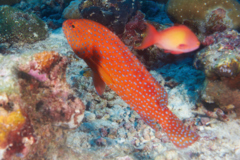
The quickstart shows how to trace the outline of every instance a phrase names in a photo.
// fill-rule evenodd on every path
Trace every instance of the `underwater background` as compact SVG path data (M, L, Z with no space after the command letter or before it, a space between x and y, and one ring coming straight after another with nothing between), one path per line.
M36 160L40 159L55 160L143 160L240 160L240 18L240 0L93 0L0 0L0 160ZM121 40L146 68L167 93L167 100L163 99L168 107L184 124L191 131L199 135L199 139L186 148L177 148L160 125L158 129L151 128L137 112L107 85L104 93L100 96L95 89L92 76L93 72L83 59L79 58L74 52L63 31L62 25L64 21L70 19L88 19L101 24L118 36ZM137 50L135 47L140 45L147 34L147 28L146 23L152 24L159 31L183 24L192 30L197 37L201 44L198 49L189 53L173 54L154 45L142 50ZM166 40L175 39L175 36L168 36ZM81 43L90 43L82 38ZM78 36L77 32L69 38Z

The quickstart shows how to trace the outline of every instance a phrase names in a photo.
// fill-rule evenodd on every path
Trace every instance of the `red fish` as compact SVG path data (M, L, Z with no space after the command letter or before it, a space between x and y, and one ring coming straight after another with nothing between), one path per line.
M146 36L143 41L141 45L137 47L134 48L139 49L144 49L150 46L155 44L158 48L164 49L166 53L178 54L190 52L195 50L200 47L200 43L198 39L194 33L187 27L183 25L175 26L171 27L159 32L154 28L151 24L147 23L147 31Z
M63 30L69 44L75 53L86 62L93 72L93 79L96 90L99 95L103 94L106 84L113 90L141 116L145 122L155 129L157 129L157 124L160 124L171 140L177 147L182 148L189 146L197 140L199 136L186 127L167 107L168 103L167 93L164 89L152 76L140 62L121 41L115 34L101 24L85 19L80 19L78 20L66 20L63 24Z

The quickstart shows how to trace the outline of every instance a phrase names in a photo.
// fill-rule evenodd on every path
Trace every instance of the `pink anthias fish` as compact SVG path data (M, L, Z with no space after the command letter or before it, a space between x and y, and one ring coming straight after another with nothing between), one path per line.
M187 27L183 25L175 26L166 29L158 32L151 24L147 23L147 31L146 36L143 41L141 45L137 47L134 48L137 49L144 49L152 45L156 45L159 48L164 49L165 53L179 54L193 51L199 48L200 44L199 40L198 39L194 33Z
M122 42L117 36L104 26L96 22L84 19L77 20L66 20L63 24L63 30L69 44L77 56L83 59L93 71L93 79L94 85L98 94L102 95L105 89L105 83L114 91L140 115L145 122L153 128L157 130L159 124L161 125L164 132L166 132L171 141L179 148L185 148L198 140L199 136L184 125L181 120L170 111L167 106L168 102L167 93L164 89L152 76L147 70Z

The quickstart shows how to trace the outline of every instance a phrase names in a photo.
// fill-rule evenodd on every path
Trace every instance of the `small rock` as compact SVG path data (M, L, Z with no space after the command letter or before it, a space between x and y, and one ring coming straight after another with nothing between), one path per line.
M178 152L177 154L176 150L169 150L165 152L165 155L166 159L171 160L177 160L178 156Z
M96 118L95 114L91 112L87 111L85 111L85 118L87 122L89 122L95 120Z

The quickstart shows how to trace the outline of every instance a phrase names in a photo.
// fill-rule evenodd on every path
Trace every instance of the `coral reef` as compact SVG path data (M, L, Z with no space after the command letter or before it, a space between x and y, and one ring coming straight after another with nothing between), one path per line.
M20 42L33 43L37 41L45 39L47 37L48 33L47 25L40 19L35 15L26 13L19 10L6 5L2 6L0 6L0 43L7 42L11 43L16 42Z
M70 151L63 147L65 139L62 135L67 133L67 129L75 128L79 126L84 116L85 107L81 100L74 95L74 93L66 82L65 72L69 62L66 57L60 55L54 51L44 51L30 56L23 55L20 59L18 58L18 63L13 67L17 67L15 69L10 67L10 70L14 70L11 75L11 78L9 73L9 79L15 79L14 81L15 89L0 86L1 90L0 103L0 158L9 159L17 159L19 158L32 159L36 157L40 158L46 156L50 157L55 156L65 157ZM60 149L64 149L66 153L58 153ZM46 149L51 150L51 155L47 155L50 153ZM4 65L3 60L0 65ZM1 82L6 80L1 78ZM0 83L2 85L7 82ZM6 57L11 58L11 56L7 56Z
M34 135L33 128L29 120L29 118L20 111L21 104L17 103L16 100L15 101L16 103L13 103L13 99L19 98L15 94L15 96L11 95L9 98L6 94L2 93L0 96L0 128L0 150L4 150L4 155L0 155L0 159L4 158L8 159L17 152L18 156L22 157L27 155L31 146L35 141L36 143L36 138Z
M240 47L240 34L237 32L233 30L227 30L223 32L218 32L212 35L208 36L203 40L203 44L207 47L197 53L197 56L195 60L195 67L203 69L206 75L209 79L218 79L222 77L234 77L238 75L240 71L240 62L239 64L240 59L239 55Z
M84 0L79 6L79 11L81 14L83 18L90 19L97 22L104 24L102 25L107 25L111 30L118 34L123 33L125 24L126 24L131 17L135 14L138 9L140 9L140 1L138 0L125 0L119 1L115 0L107 1L101 0L103 1L88 0Z
M172 23L169 18L166 12L165 11L165 6L166 6L165 2L161 1L161 0L156 2L152 1L148 1L148 0L146 1L142 1L141 10L146 16L146 18L147 20L156 22L160 24L170 24Z
M0 0L0 5L13 5L20 2L20 0L10 0L6 1L4 0Z
M129 0L119 1L115 0L107 1L102 0L102 1L89 0L85 0L80 3L80 2L81 1L78 0L71 2L71 4L65 9L64 14L64 18L78 18L82 17L88 19L98 22L106 26L116 33L119 34L123 33L125 25L132 16L136 14L137 10L141 9L140 8L140 1L138 0ZM78 8L79 10L77 13L76 9L77 5L75 4L79 4Z
M240 91L239 93L240 86L239 82L240 78L240 54L239 56L240 48L240 34L233 30L227 30L223 32L217 32L214 34L207 37L203 40L203 45L208 46L199 52L198 52L194 63L195 67L204 71L206 76L205 85L204 89L203 89L201 98L205 105L209 107L220 107L224 111L230 111L234 110L239 118L240 114L240 100L239 102ZM235 107L227 107L232 104Z
M25 1L21 1L21 3L16 5L16 7L20 9L30 13L33 12L41 18L48 17L56 17L56 19L59 19L64 8L69 2L65 2L65 0L27 0Z
M78 19L82 17L79 11L78 7L82 2L82 0L74 0L76 1L71 1L69 5L64 9L63 14L62 13L63 18L68 19Z
M0 125L0 147L2 148L6 147L8 143L7 138L8 140L7 135L8 137L10 131L11 132L14 130L19 130L25 122L25 118L24 117L21 113L20 110L17 110L10 113L8 113L5 109L1 108ZM3 105L2 103L1 105ZM1 97L2 99L2 96Z
M155 0L156 2L165 4L166 2L167 4L168 0Z
M194 0L190 1L186 0L169 0L166 7L166 10L171 20L176 23L179 23L187 25L197 32L209 35L210 34L217 31L222 31L226 29L227 28L240 29L240 3L235 0L227 0L229 1L221 0Z
M18 74L19 78L20 78L19 83L20 85L21 99L25 101L28 105L37 106L33 112L31 108L30 111L25 111L29 114L31 110L31 115L36 119L42 119L46 122L47 121L53 122L57 125L60 125L66 128L74 128L78 126L81 122L83 118L83 114L85 109L83 103L79 99L74 96L74 93L69 87L65 80L65 73L67 65L69 62L66 57L60 57L58 53L53 51L44 52L38 53L34 55L34 60L30 62L30 66L20 66L20 70ZM41 93L41 97L39 97L38 93ZM31 95L31 97L28 96Z
M137 11L136 15L132 17L128 23L126 24L124 33L120 36L122 41L127 45L130 46L135 46L137 44L141 43L142 39L141 33L142 35L146 29L145 21L144 17L145 18L144 14L140 11Z
M26 1L22 1L14 6L15 7L27 13L33 13L46 22L49 28L55 29L61 27L63 20L61 17L64 9L69 3L69 0L65 1L67 0L24 0Z
M198 68L204 69L205 73L208 78L214 79L224 77L233 77L239 74L239 55L238 55L240 48L240 37L239 33L233 30L227 30L224 32L220 33L216 33L210 36L206 37L203 41L203 45L206 45L207 47L199 52L195 61L195 66Z

